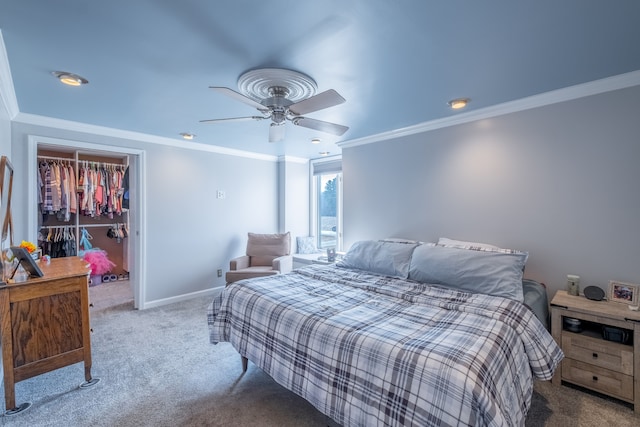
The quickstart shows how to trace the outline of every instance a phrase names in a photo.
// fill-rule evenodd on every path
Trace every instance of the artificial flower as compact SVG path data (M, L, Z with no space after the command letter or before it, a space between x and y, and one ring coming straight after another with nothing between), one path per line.
M20 245L20 247L24 248L30 253L32 253L37 250L37 248L33 243L23 240Z

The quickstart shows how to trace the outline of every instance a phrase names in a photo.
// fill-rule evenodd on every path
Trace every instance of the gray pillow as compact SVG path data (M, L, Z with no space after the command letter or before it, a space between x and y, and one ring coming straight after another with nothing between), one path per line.
M517 252L509 253L497 251L481 250L472 250L448 247L421 245L414 250L411 261L408 278L420 282L438 284L475 293L479 293L508 298L521 302L524 300L522 285L522 272L529 254L525 252Z
M408 275L412 251L419 245L416 243L407 243L383 241L360 241L353 244L349 250L337 264L338 266L363 270L388 276L406 279Z

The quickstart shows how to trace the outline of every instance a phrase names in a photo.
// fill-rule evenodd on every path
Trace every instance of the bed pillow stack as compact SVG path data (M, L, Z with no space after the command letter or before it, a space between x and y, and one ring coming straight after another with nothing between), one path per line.
M508 298L521 302L524 300L522 285L523 270L529 253L501 248L491 245L441 238L437 245L419 245L413 252L411 259L408 278L417 281L442 285L466 291Z
M404 279L408 277L412 254L415 248L419 246L419 243L414 241L384 240L376 241L368 240L354 243L349 250L337 264L340 267L352 268Z

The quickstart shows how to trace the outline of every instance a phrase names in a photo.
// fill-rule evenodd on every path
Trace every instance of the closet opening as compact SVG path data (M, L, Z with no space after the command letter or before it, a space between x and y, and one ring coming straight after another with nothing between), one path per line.
M143 308L144 287L142 281L144 274L141 264L141 246L139 241L140 213L140 168L143 163L140 153L115 147L37 137L30 137L30 156L34 167L29 180L33 182L29 185L34 189L36 204L35 214L29 222L34 233L33 242L42 249L42 254L53 257L82 256L91 265L90 294L93 306L99 308L130 304L139 309Z

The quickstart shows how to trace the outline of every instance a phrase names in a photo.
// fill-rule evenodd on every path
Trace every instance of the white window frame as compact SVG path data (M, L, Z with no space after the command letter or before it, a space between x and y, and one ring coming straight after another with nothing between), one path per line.
M320 249L320 230L318 210L319 206L320 182L319 175L315 172L320 171L327 173L338 173L338 177L336 191L336 251L343 251L343 199L342 201L343 192L341 162L341 156L333 156L326 158L318 159L310 161L310 211L310 226L311 234L316 237L316 245Z

